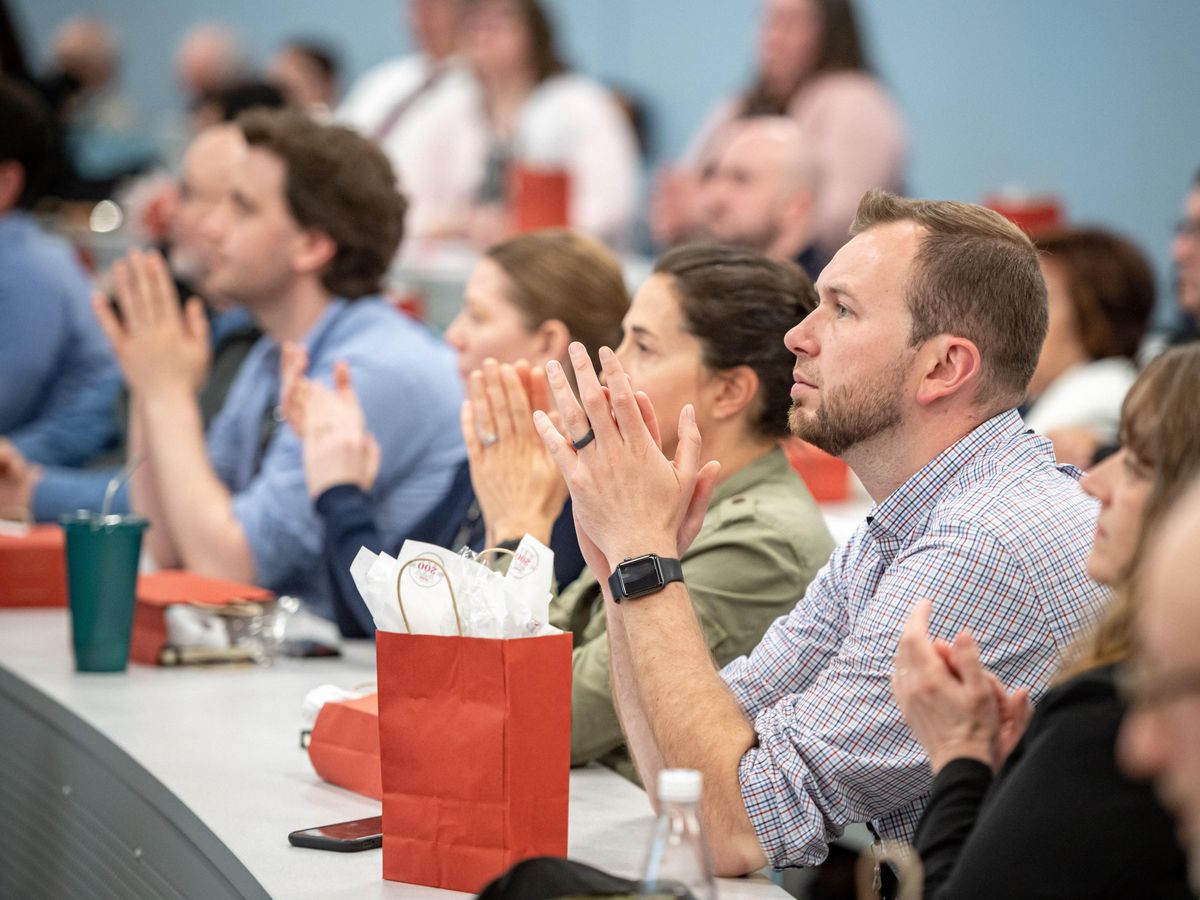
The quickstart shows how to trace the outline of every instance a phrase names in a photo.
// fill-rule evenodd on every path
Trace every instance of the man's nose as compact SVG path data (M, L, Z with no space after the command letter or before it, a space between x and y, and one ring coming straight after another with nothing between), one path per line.
M819 354L819 344L816 338L816 322L817 310L814 310L790 329L785 335L784 340L785 345L794 355L812 357Z

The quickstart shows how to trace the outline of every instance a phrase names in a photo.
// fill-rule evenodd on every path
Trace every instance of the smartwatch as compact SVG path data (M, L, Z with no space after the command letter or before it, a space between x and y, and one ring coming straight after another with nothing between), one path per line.
M660 591L669 583L684 580L681 563L678 559L661 557L654 554L650 554L632 558L627 558L616 566L608 581L611 592L615 602L619 603L623 600L637 598Z

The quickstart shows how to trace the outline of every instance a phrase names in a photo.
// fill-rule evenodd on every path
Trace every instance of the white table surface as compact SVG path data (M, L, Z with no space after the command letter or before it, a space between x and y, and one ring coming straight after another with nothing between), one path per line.
M341 854L290 847L285 836L293 830L379 814L379 803L320 781L299 745L301 700L310 689L326 682L348 687L375 679L373 642L352 642L341 660L282 660L272 667L163 669L132 664L125 674L78 674L72 668L66 610L0 610L0 665L104 734L179 798L233 852L274 898L409 898L454 896L449 892L381 880L381 851ZM637 877L653 818L644 792L606 769L592 768L572 772L569 835L570 856L620 875ZM787 896L763 874L720 882L722 900Z

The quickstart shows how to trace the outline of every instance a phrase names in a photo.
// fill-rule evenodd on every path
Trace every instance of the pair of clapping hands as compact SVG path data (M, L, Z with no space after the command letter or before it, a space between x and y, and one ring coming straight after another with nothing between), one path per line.
M898 643L892 675L892 688L895 699L914 735L925 750L934 774L955 758L976 759L998 770L1022 735L1030 717L1029 689L1023 688L1010 694L998 678L983 667L977 642L967 630L959 633L952 642L928 636L932 601L922 600L915 605Z
M468 397L462 406L461 421L475 490L492 543L530 533L547 542L552 525L567 498L567 488L534 429L532 415L534 408L549 412L550 398L545 372L524 361L511 365L488 360L467 378ZM305 377L308 356L301 345L284 344L281 360L281 409L289 424L302 439L306 481L310 495L315 498L332 486L351 483L368 492L374 484L380 467L380 447L369 431L346 362L336 363L332 388Z
M693 408L686 404L679 417L676 459L665 458L656 415L645 393L636 392L612 350L603 347L599 354L606 384L602 385L583 346L575 341L568 347L578 398L560 362L550 361L543 372L526 364L506 365L489 361L469 378L462 423L474 485L492 542L531 533L545 538L569 491L581 550L592 572L602 581L623 558L651 553L678 558L698 533L719 473L717 462L700 463L701 442ZM284 347L282 371L284 413L305 443L305 465L310 494L316 496L332 484L351 483L369 490L378 471L379 453L370 438L345 365L338 365L332 390L302 377L307 362L300 347Z

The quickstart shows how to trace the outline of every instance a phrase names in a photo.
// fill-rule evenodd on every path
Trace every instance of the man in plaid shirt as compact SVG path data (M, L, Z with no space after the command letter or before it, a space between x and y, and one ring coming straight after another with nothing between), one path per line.
M642 557L676 558L695 534L720 471L703 461L693 413L683 409L675 460L663 457L649 401L635 395L614 354L602 352L607 398L579 347L571 352L581 400L576 403L560 367L547 366L566 435L539 414L537 427L570 486L582 549L602 584L615 571L606 595L614 695L643 783L652 786L661 767L698 768L704 776L702 815L719 874L741 874L769 863L778 867L816 864L847 822L868 821L886 838L911 838L932 779L925 757L891 698L889 678L898 636L915 600L933 598L932 634L948 639L966 628L976 637L984 663L1008 685L1043 690L1064 648L1097 614L1104 598L1084 569L1097 511L1077 486L1078 471L1056 465L1050 443L1026 430L1017 412L1046 333L1046 297L1035 250L1024 233L992 211L962 203L904 200L879 192L864 196L849 242L819 276L820 306L784 338L797 357L790 422L794 433L847 461L876 502L869 516L817 576L792 612L774 623L752 654L715 670L683 583L647 575Z

